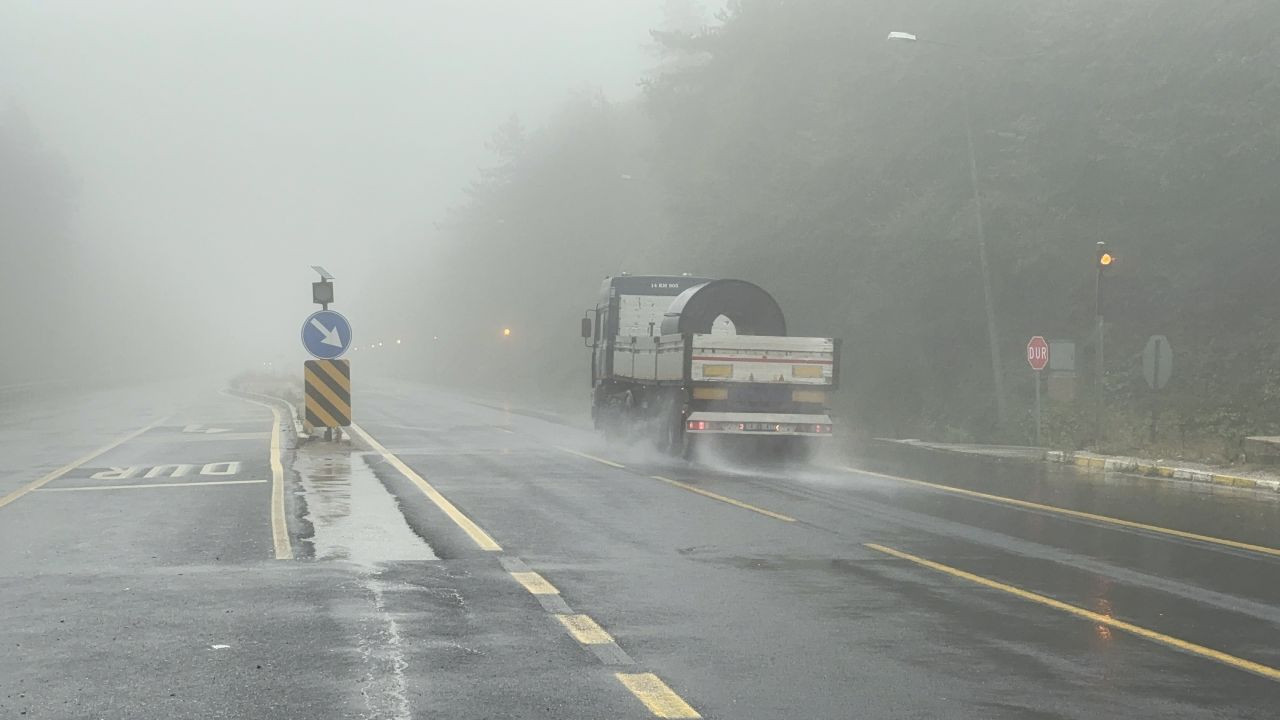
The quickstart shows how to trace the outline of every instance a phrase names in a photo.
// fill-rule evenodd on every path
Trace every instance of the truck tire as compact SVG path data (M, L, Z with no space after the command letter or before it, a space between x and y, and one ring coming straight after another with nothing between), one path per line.
M682 458L688 461L694 461L701 439L692 434L685 433L679 443L672 449L672 455Z
M621 439L625 425L622 408L617 398L617 394L610 394L602 386L594 392L592 414L594 427L604 438L608 442L612 443Z
M816 450L815 444L811 438L803 437L786 438L781 447L780 459L786 463L805 464L810 463Z
M678 392L668 392L662 397L654 417L658 426L657 439L658 449L664 453L673 456L683 456L686 437L684 422L684 410L682 398L682 394Z

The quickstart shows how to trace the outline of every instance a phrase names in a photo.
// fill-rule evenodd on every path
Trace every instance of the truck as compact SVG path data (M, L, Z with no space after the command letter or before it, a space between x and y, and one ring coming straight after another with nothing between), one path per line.
M591 353L592 420L597 430L612 439L650 439L660 450L689 457L700 444L747 445L790 457L808 457L819 443L833 435L833 422L829 403L839 381L840 340L832 338L787 336L785 315L774 298L760 286L743 280L680 276L622 274L605 278L597 302L581 319L581 334Z

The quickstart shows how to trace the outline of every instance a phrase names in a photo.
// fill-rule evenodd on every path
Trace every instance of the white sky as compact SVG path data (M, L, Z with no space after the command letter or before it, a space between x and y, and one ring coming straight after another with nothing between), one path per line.
M136 309L141 323L179 323L190 317L207 332L229 334L285 302L287 323L253 326L254 334L274 338L286 327L293 342L313 264L325 264L340 279L339 300L353 297L394 263L395 244L423 237L488 156L485 143L496 126L513 112L533 127L573 89L596 85L612 99L634 96L638 80L651 63L648 31L661 21L663 0L439 0L359 2L254 0L194 2L0 0L0 100L10 99L27 114L47 145L61 153L79 184L78 234L130 313Z

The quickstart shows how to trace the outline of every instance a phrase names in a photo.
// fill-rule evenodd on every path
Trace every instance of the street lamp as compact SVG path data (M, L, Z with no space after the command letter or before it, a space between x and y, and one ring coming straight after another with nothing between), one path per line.
M981 194L979 188L968 84L967 68L961 70L961 89L964 105L963 116L970 175L970 182L976 219L979 261L983 286L987 332L990 349L997 417L998 423L1003 424L1006 416L1003 376L986 245L985 227ZM961 48L955 44L919 38L916 34L894 31L888 34L887 41L917 42L953 48Z
M1096 364L1094 388L1095 413L1094 434L1094 442L1095 448L1099 446L1102 433L1103 382L1105 374L1104 349L1104 277L1108 269L1114 266L1117 256L1107 248L1105 242L1098 240L1096 248L1095 318L1096 322Z

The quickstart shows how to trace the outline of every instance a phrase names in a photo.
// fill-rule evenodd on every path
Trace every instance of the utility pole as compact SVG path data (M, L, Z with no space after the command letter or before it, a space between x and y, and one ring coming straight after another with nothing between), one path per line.
M990 268L987 255L985 227L977 167L975 144L973 139L971 100L968 77L975 52L970 48L952 43L921 38L912 33L895 31L888 34L888 40L930 44L958 51L962 58L959 68L960 81L963 100L963 118L968 158L970 187L974 203L979 261L983 287L986 328L991 356L994 397L998 424L1003 426L1007 417L1002 364L994 305Z
M984 297L984 305L993 377L993 383L998 424L1003 425L1006 418L1006 410L1002 367L986 244L985 226L978 177L975 146L973 137L971 111L971 102L968 84L968 69L962 67L960 72L962 79L962 91L964 98L964 122L968 154L970 182L975 210L979 258Z

